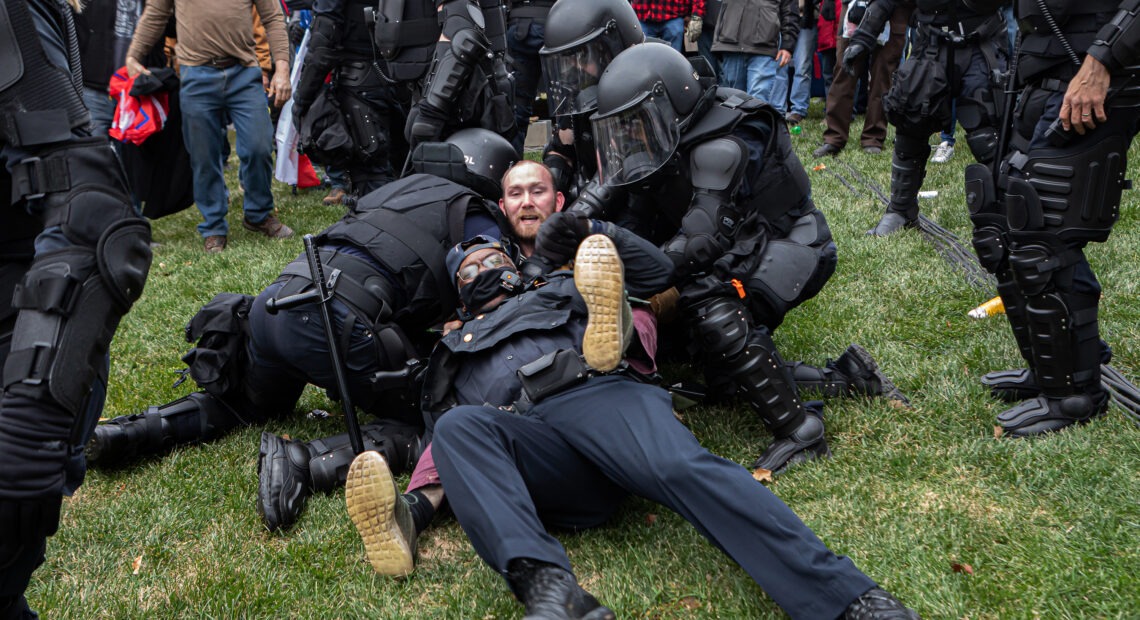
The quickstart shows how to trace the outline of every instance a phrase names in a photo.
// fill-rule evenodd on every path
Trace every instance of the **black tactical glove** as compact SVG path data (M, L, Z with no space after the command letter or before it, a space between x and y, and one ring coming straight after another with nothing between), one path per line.
M582 239L589 235L592 228L591 222L582 212L562 212L553 213L541 226L537 234L535 246L535 253L545 258L553 265L562 265L574 256Z
M857 76L859 68L864 65L863 60L870 56L871 50L871 46L866 43L859 38L853 36L845 50L842 60L843 69L851 76Z
M444 128L447 118L445 114L426 101L421 100L408 118L405 136L409 144L409 149L414 150L417 145L423 142L439 142L443 137Z

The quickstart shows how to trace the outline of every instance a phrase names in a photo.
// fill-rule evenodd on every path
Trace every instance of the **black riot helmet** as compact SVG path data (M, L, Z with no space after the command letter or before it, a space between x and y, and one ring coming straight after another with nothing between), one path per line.
M430 142L418 144L411 156L412 172L430 174L448 179L472 189L488 200L498 200L501 196L501 177L518 159L518 153L510 142L495 132L480 128L459 129L443 142L435 143Z
M704 107L699 105L706 90L693 66L685 57L670 46L656 43L643 43L625 50L614 59L602 75L598 89L598 109L591 119L598 158L600 180L606 185L617 186L627 185L644 179L666 164L676 151L682 132Z
M573 0L554 4L549 11L545 25L544 45L539 53L547 81L552 116L588 113L596 107L596 88L599 78L606 67L620 52L645 40L637 15L628 0Z

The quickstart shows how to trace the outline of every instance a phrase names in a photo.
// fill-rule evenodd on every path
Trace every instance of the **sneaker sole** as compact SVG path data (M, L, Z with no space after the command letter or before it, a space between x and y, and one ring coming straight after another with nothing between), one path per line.
M395 517L395 506L398 498L395 484L386 461L377 452L364 452L355 458L350 467L346 483L346 504L348 513L364 544L368 559L377 574L393 576L406 576L414 570L413 552L401 531Z
M910 401L893 382L878 366L876 362L869 352L860 345L856 344L852 344L849 349L860 361L861 363L873 373L880 383L881 389L881 396L889 400L895 401L910 407Z
M583 339L583 354L588 365L596 370L607 372L616 368L622 360L622 337L624 330L622 323L622 305L625 299L623 265L611 240L603 235L592 235L584 240L579 247L575 258L574 277L577 289L585 301L588 311L588 323Z

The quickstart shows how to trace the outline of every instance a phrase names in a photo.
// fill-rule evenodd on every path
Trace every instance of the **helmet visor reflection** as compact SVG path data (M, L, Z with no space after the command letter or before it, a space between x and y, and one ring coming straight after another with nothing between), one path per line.
M671 114L664 111L673 109L666 96L647 96L637 103L605 117L592 117L600 180L604 185L619 186L637 182L649 176L669 160L679 143L679 129Z
M611 48L602 38L596 38L581 45L561 51L541 54L541 60L545 74L548 78L548 94L551 104L551 115L556 116L578 114L592 112L596 107L596 87L603 71L613 59Z

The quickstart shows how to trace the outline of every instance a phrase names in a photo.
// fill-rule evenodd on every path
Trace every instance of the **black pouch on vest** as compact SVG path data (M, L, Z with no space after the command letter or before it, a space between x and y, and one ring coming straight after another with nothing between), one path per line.
M531 403L537 403L547 397L584 382L589 377L589 369L578 353L572 350L562 349L545 355L519 368L517 372L524 393Z

